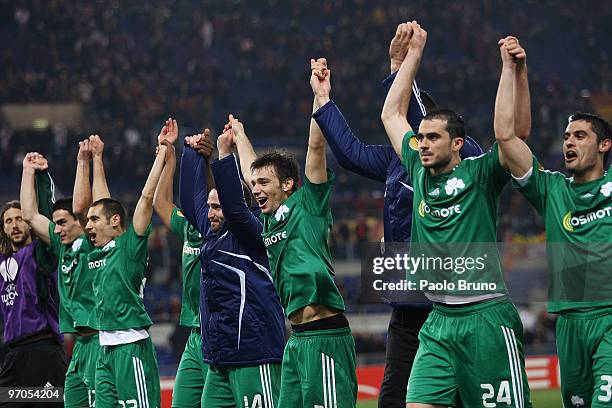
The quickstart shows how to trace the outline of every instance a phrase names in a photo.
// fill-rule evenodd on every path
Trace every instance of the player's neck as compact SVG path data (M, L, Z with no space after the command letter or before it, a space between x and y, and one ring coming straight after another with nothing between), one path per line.
M443 174L451 172L460 162L461 158L457 156L458 157L453 157L445 166L441 167L433 167L429 169L430 175L435 177Z
M578 184L582 184L590 182L601 178L604 174L603 164L599 163L598 164L589 169L582 172L573 174L573 179L574 183Z

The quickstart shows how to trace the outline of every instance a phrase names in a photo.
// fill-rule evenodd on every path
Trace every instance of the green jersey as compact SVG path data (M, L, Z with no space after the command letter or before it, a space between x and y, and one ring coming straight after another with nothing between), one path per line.
M544 170L534 156L532 173L522 188L515 180L515 185L540 214L545 222L548 255L549 279L549 312L554 313L566 310L607 306L612 305L612 282L610 271L610 260L612 256L612 174L610 170L597 180L578 184L561 173Z
M171 217L171 231L178 236L183 242L182 255L182 276L183 290L182 305L180 319L180 324L189 327L199 327L200 277L201 266L200 257L200 249L203 243L203 238L196 228L188 222L180 210L175 207L172 212Z
M84 233L70 244L62 244L59 235L54 233L55 224L50 221L49 226L50 245L58 258L58 282L60 302L59 315L60 333L76 332L79 327L90 327L97 328L95 313L95 302L93 292L93 275L88 268L88 255L95 247Z
M287 316L308 305L322 305L339 310L345 310L343 299L334 281L334 273L328 243L328 238L332 223L331 211L329 205L334 176L328 169L328 182L313 185L305 176L303 186L286 199L273 215L263 214L263 238L267 251L275 286Z
M463 160L448 173L432 176L429 170L422 166L418 150L418 143L413 132L408 132L404 137L402 149L402 162L412 180L413 194L411 257L420 261L409 280L417 279L418 289L425 291L432 300L444 303L461 303L461 300L453 300L449 297L494 297L507 292L503 278L496 242L497 211L500 192L511 176L500 164L497 143L485 154Z
M96 300L96 311L100 330L107 331L148 328L152 322L144 307L144 290L148 257L147 244L153 226L149 225L144 235L140 237L131 226L121 235L113 239L103 247L94 249L88 256L88 269L94 274L93 289Z

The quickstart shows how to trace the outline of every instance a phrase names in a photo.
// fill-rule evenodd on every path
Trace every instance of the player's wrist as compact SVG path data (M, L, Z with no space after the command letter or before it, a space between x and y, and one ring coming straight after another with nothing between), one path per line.
M23 167L23 174L26 175L30 176L35 174L36 170L35 168L29 166L27 167Z
M395 60L391 59L390 66L390 74L392 74L396 72L400 69L402 61Z
M316 104L319 109L321 107L330 101L329 93L324 95L317 95L315 99L316 99Z

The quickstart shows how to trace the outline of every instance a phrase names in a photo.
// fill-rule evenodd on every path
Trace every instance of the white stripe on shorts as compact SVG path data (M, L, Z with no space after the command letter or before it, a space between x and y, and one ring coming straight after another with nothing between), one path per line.
M523 408L522 399L520 392L519 385L517 379L518 374L517 369L519 370L517 356L515 355L515 351L512 346L510 329L506 327L502 326L501 327L506 345L507 351L510 370L512 386L512 391L514 396L514 400L517 408Z

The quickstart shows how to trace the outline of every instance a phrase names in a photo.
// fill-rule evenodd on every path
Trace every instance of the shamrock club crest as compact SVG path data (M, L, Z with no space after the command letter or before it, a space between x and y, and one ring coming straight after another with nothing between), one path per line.
M282 204L277 210L275 214L275 217L276 221L284 221L285 219L285 214L286 214L290 211L289 207L284 204Z
M460 189L466 188L463 180L459 178L454 177L446 181L445 190L446 194L450 196L456 196Z
M605 197L610 197L610 196L612 193L612 182L608 182L602 185L600 190L601 194Z

